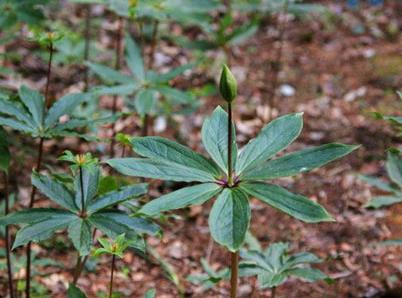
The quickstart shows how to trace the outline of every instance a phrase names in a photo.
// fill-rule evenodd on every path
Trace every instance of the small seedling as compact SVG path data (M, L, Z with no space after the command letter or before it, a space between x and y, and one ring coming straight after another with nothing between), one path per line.
M228 249L232 254L232 288L231 297L236 297L238 252L244 241L251 217L249 202L250 197L254 197L265 203L302 221L313 223L334 220L327 211L319 204L303 196L294 194L279 186L263 181L283 177L297 175L319 167L348 154L358 147L335 143L309 148L274 159L275 155L290 145L300 133L302 128L302 113L291 114L279 117L264 127L259 135L251 141L238 153L235 137L235 128L232 120L232 104L236 94L234 78L229 69L225 66L222 72L220 87L221 93L228 105L228 114L220 107L216 108L212 115L204 123L202 129L202 140L205 148L214 161L212 161L182 145L160 137L134 137L131 142L134 151L144 158L121 158L108 160L107 163L122 174L140 177L188 182L200 182L200 184L185 187L155 199L143 206L140 212L153 217L159 213L194 205L200 205L217 196L209 216L209 225L211 234L215 241Z
M104 238L99 238L98 241L102 246L102 247L95 250L94 256L98 256L102 254L112 254L111 269L111 273L109 289L109 298L112 298L113 290L113 282L115 266L115 257L123 258L124 252L130 245L132 245L135 240L130 240L126 238L124 233L116 237L114 241L110 241Z
M321 263L321 259L311 253L305 252L293 254L289 254L289 244L280 242L271 244L270 246L263 250L243 250L239 253L243 260L240 264L240 276L250 276L257 275L259 285L261 289L271 288L273 295L270 297L274 297L275 292L275 288L286 282L289 277L294 277L302 279L309 282L314 282L320 280L330 281L330 278L320 270L310 267L311 264Z
M229 280L230 278L230 269L228 268L224 268L218 271L214 270L206 260L202 258L201 261L202 268L203 268L205 273L201 274L194 274L187 276L187 280L194 284L202 286L201 287L201 291L206 291L212 288L221 281L224 280Z

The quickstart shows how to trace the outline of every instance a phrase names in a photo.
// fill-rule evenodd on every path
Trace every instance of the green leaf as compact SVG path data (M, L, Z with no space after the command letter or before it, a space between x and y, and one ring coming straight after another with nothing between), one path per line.
M164 73L160 74L158 74L156 79L155 82L158 83L167 83L186 71L186 70L190 69L195 65L190 63L191 64L186 64L170 70Z
M33 171L31 178L32 185L36 187L40 191L44 194L50 199L59 205L73 212L80 210L76 205L74 200L74 196L65 186L53 179L44 175L39 174Z
M135 184L123 187L116 191L112 191L105 194L99 197L96 197L90 200L88 204L87 211L91 213L98 212L96 211L115 205L138 196L144 195L147 191L147 186L146 182L141 184Z
M319 204L303 196L296 194L294 194L279 186L267 183L253 182L240 183L240 188L247 192L250 195L255 197L265 203L302 221L312 223L326 221L333 221L333 219L327 211Z
M358 178L375 187L384 191L390 192L394 192L397 190L394 188L380 179L375 177L374 177L363 175L358 175Z
M136 42L128 35L127 35L125 40L126 46L126 58L127 64L130 69L137 78L141 81L145 79L144 62L143 64L142 54L140 49Z
M75 94L69 94L64 96L55 102L52 106L48 111L45 120L45 126L50 127L54 126L59 120L60 117L64 115L70 115L74 109L86 100L91 98L89 94L85 93L77 93Z
M324 165L348 154L359 147L357 146L333 143L309 148L285 155L277 159L268 161L243 174L242 180L263 180L291 176L306 172L313 169Z
M76 219L69 224L68 229L68 236L72 241L74 246L77 250L79 252L80 256L84 256L89 254L92 244L92 231L91 226L88 221L88 220L76 217Z
M392 181L399 185L401 188L402 186L402 159L399 155L398 153L392 152L388 152L387 158L386 167L388 174Z
M194 102L195 98L191 93L182 91L177 89L166 86L160 86L156 88L166 99L168 101L174 104L189 104Z
M387 240L382 242L382 244L387 245L402 245L402 239L395 239L393 240Z
M178 143L159 137L146 137L138 138L138 137L132 139L131 143L135 152L140 155L155 160L159 160L162 162L176 164L190 168L193 168L197 170L206 171L205 175L209 174L210 180L214 180L214 176L219 176L219 169L210 161L201 155Z
M21 100L28 109L31 114L33 119L36 124L36 127L42 127L43 123L43 118L45 111L44 103L44 98L40 93L35 90L31 89L26 86L21 86L18 92Z
M136 233L145 233L150 235L154 235L161 231L160 230L159 226L153 223L148 220L138 217L131 217L123 212L119 211L113 211L105 210L107 211L102 211L95 213L97 217L102 216L108 219L123 225L129 230Z
M27 226L25 226L17 232L15 240L13 245L13 249L26 244L31 241L36 242L44 240L50 238L55 231L62 229L68 226L71 222L77 218L77 216L71 213L69 214L59 215L55 217L48 218L41 221L35 222Z
M251 140L241 151L239 155L239 159L236 168L236 173L239 174L261 164L279 152L287 147L297 138L301 131L303 126L303 122L302 113L297 113L295 114L291 114L280 117L274 120L264 127L256 138Z
M144 295L144 298L152 298L156 297L156 290L152 288L150 289L148 289Z
M328 279L328 276L320 270L312 268L294 268L296 269L289 270L288 273L290 275L295 276L309 282L315 282L315 281Z
M8 147L8 136L6 132L0 126L0 170L6 172L4 173L8 173L8 170L10 162L11 156Z
M237 251L242 245L245 239L245 236L249 226L251 214L247 196L239 189L235 188L226 188L218 197L211 210L209 217L209 225L211 234L215 241L224 246L229 250L233 252Z
M143 89L138 92L137 93L134 99L134 105L137 112L143 117L147 114L150 114L153 110L156 103L156 91L151 89Z
M202 204L220 192L221 187L214 183L205 183L197 185L186 187L175 191L165 195L151 201L142 207L139 212L145 214L152 216L156 215L162 212L186 207L190 205L198 205Z
M36 124L28 112L14 102L7 101L3 99L0 99L0 114L6 114L14 117L18 120L31 127L32 128L36 127Z
M86 167L82 167L82 188L84 200L83 200L85 204L94 197L97 193L100 177L100 170L98 165L91 165ZM75 196L75 204L81 208L82 203L81 198L81 181L79 172L78 170L74 180Z
M211 157L225 173L227 173L228 155L228 116L226 112L219 106L214 110L214 111L210 117L205 120L202 129L202 141L205 148ZM233 126L233 130L232 158L232 168L236 168L235 167L237 156L236 134L234 124Z
M109 87L107 86L100 86L95 88L91 91L97 95L129 95L134 93L140 87L138 84L134 83L128 83L130 84L118 85Z
M131 84L133 80L132 76L125 75L109 67L99 64L89 62L85 64L97 75L103 80L110 83Z
M377 196L373 198L363 206L366 208L378 208L391 205L402 202L402 194L399 194L399 196L394 195L386 196Z
M27 209L11 213L6 216L0 218L0 226L4 225L17 224L30 224L47 219L54 217L56 218L62 216L72 215L71 212L53 208L36 208L32 209Z
M19 121L9 118L1 117L0 115L0 126L7 126L15 130L21 131L25 133L33 133L33 129L29 126Z
M215 179L211 179L211 174L207 173L204 171L186 167L178 164L166 163L156 160L152 160L144 158L114 158L105 162L122 174L130 176L176 181L190 182L194 181L205 182L210 182Z
M83 292L77 287L73 284L69 284L69 287L67 293L67 298L87 298Z

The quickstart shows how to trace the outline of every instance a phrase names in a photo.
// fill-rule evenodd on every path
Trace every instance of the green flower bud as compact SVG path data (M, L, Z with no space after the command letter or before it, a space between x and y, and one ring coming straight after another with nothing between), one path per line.
M223 65L220 81L219 88L221 96L228 102L232 102L235 98L237 94L237 83L235 78L231 72L227 65Z

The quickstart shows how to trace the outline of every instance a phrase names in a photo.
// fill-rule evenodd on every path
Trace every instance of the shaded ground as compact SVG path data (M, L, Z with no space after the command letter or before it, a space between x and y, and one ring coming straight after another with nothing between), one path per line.
M278 297L369 297L388 289L401 286L402 254L401 248L379 246L378 242L384 239L401 237L401 207L372 211L361 207L375 191L355 178L355 172L384 176L383 161L385 149L400 142L387 125L372 118L369 113L373 110L397 114L401 107L394 91L402 85L402 38L400 33L389 33L387 27L396 22L401 29L402 9L397 3L390 3L378 10L365 8L361 13L348 11L330 20L288 20L285 27L281 70L277 84L278 90L285 84L293 87L295 92L293 96L284 96L279 91L275 97L276 108L274 114L304 111L304 130L301 136L288 150L292 151L310 145L336 141L363 145L357 152L324 168L305 175L278 181L281 185L320 202L332 213L338 222L310 225L301 223L256 201L252 202L252 232L265 245L277 241L289 241L293 250L310 250L326 260L319 267L337 281L331 286L323 282L312 284L291 280L277 290ZM276 24L274 20L267 22L245 46L234 49L232 60L233 70L240 83L240 96L236 106L238 139L242 143L254 136L269 118L270 89L275 78L270 61L276 58L280 43L277 39ZM207 220L209 208L206 205L179 212L181 219L171 219L164 227L165 234L162 239L150 239L151 245L172 264L184 285L186 297L228 297L228 284L222 283L215 289L201 294L195 286L184 280L187 275L200 271L200 259L211 249ZM116 277L116 288L126 297L140 297L150 286L157 289L157 297L178 297L176 287L165 278L161 269L129 253L117 265L120 270ZM207 98L197 114L176 118L181 135L170 128L157 134L170 137L177 137L195 149L200 150L200 129L203 117L212 111L214 106L221 103L216 96ZM62 234L58 238L40 246L34 245L39 257L53 258L72 269L76 258ZM106 291L109 277L109 259L104 257L93 272L85 273L78 283L92 298L99 291ZM48 267L35 279L51 290L51 297L64 297L65 284L72 278L66 270L55 267ZM253 292L255 279L241 279L240 290L242 297L270 297L269 292ZM218 245L213 245L210 262L218 268L229 264L229 256ZM53 141L46 143L47 161L54 163L53 157L64 149ZM151 196L156 196L174 186L153 182ZM356 24L386 32L380 37L371 30L355 35ZM138 120L128 119L123 122L129 131L135 130ZM61 69L55 76L59 86L66 87L62 78L65 70ZM22 205L27 201L28 187L19 189ZM166 54L170 48L163 41L156 50ZM30 158L25 156L23 162L29 171ZM19 174L15 173L13 184L20 183ZM332 11L345 8L331 4ZM75 141L70 140L65 145L75 147ZM75 80L74 86L69 89L79 88L79 83ZM37 61L27 56L25 61ZM88 145L82 145L81 150L87 150Z

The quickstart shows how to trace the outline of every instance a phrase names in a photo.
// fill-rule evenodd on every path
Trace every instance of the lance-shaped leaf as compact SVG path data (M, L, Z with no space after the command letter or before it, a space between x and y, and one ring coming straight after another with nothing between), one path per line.
M77 250L79 252L80 256L84 256L89 254L92 243L92 231L90 223L85 219L79 217L75 217L77 218L69 224L68 229L68 236L72 241L74 246Z
M242 172L261 164L263 162L275 155L275 154L289 146L298 136L302 130L303 122L302 113L295 114L291 114L280 117L274 120L264 127L257 137L249 142L240 153L238 162L236 168L236 173L240 174Z
M136 83L132 83L128 84L112 86L102 86L96 87L91 91L94 93L98 95L129 95L137 91L140 86Z
M31 114L33 119L36 124L36 127L41 127L43 124L43 117L45 112L44 101L44 97L38 92L25 86L20 87L20 88L18 92L21 100L27 108Z
M71 212L53 208L35 208L33 209L27 209L11 213L6 216L0 218L0 226L6 225L17 224L29 224L51 218L56 218L59 216L74 214Z
M402 202L402 193L396 193L396 195L382 196L377 196L373 198L368 202L364 205L364 207L369 208L378 208L391 205Z
M202 141L205 148L211 157L225 173L227 172L228 156L228 116L226 112L219 106L214 110L214 111L210 117L205 120L202 129ZM234 168L236 163L237 155L236 135L234 126L233 124L232 149L232 168Z
M47 176L34 172L33 171L31 179L32 185L36 187L40 191L50 199L62 207L74 212L79 210L74 201L74 196L65 186L51 178Z
M5 114L9 116L15 117L17 120L22 122L28 126L32 128L36 127L36 124L33 119L29 112L28 113L25 109L15 102L11 102L4 99L0 99L0 114Z
M175 78L181 74L185 71L193 67L195 65L190 63L191 64L186 64L170 70L164 73L160 74L159 73L154 81L156 83L167 83Z
M358 175L358 178L373 186L374 186L379 189L388 192L394 192L398 190L398 189L389 184L386 183L382 180L378 178L370 176L362 175Z
M233 188L226 188L218 197L211 210L209 217L209 225L211 234L215 241L224 246L229 250L233 252L237 251L243 243L249 226L251 213L247 195L239 189Z
M297 268L290 270L287 272L290 276L294 276L299 278L308 282L313 282L321 280L330 280L329 277L325 273L318 269L312 268Z
M82 188L81 185L81 180L79 172L76 173L74 181L75 195L75 204L81 208L81 192L83 192L84 198L84 203L86 203L93 198L96 194L98 189L100 177L100 171L99 166L95 165L90 166L82 167Z
M197 185L183 188L165 195L151 201L142 207L139 212L145 214L152 216L160 213L166 211L183 208L192 205L198 205L202 204L211 198L219 193L221 189L217 184L213 183L204 183Z
M135 97L134 101L134 105L136 110L142 117L152 112L156 103L156 91L151 89L143 89L139 91L138 91Z
M145 76L144 65L140 48L138 46L134 40L128 35L127 35L125 40L126 46L126 58L127 64L130 69L136 77L140 80L144 80Z
M204 171L191 168L177 164L170 164L155 160L140 158L117 158L106 161L109 165L122 174L131 176L166 180L190 182L194 181L205 182L210 182L214 180L211 174L207 173Z
M160 230L159 226L145 219L137 217L131 217L123 212L117 210L113 211L109 210L104 210L106 211L101 211L97 213L96 212L97 216L102 216L111 220L119 223L124 225L133 232L138 233L145 233L150 235L154 235L161 231Z
M71 213L67 214L60 214L56 217L52 217L41 221L38 221L24 227L18 231L13 245L13 249L20 246L24 245L32 241L36 242L48 239L56 230L62 229L68 226L71 222L77 218L77 216Z
M331 144L327 144L320 146L308 148L294 153L291 153L277 159L268 161L243 174L242 180L263 180L291 176L306 172L313 169L324 165L348 154L359 147L357 146L333 143Z
M210 161L201 155L182 145L172 141L159 137L143 137L141 138L133 138L131 143L135 152L140 155L155 160L159 160L163 162L182 165L186 167L204 171L207 176L209 174L212 180L220 174L219 169Z
M56 101L53 105L48 111L45 120L45 126L50 127L54 125L58 122L60 117L64 115L70 115L75 108L88 99L89 95L85 93L78 93L74 94L69 94L64 96Z
M88 62L87 65L91 70L103 80L107 82L114 83L128 84L132 83L132 77L127 75L122 74L122 73L111 68L100 64L92 63Z
M31 127L24 123L17 120L15 120L11 118L1 117L0 115L0 125L3 126L7 126L15 130L21 131L27 133L34 133L34 131Z
M123 187L116 191L112 191L105 194L101 196L93 198L89 201L87 209L88 212L92 213L97 211L114 205L144 194L147 192L147 186L146 182L141 184L135 184Z
M294 194L279 186L267 183L253 182L240 183L240 188L247 192L248 194L277 209L290 215L291 216L303 221L311 223L326 221L333 221L333 219L327 211L319 204L303 196L296 194Z
M402 186L402 159L399 155L399 153L393 152L388 152L387 158L386 167L388 174L392 181L399 185L401 188Z
M159 86L161 87L157 87L157 89L166 99L168 101L174 104L187 104L191 103L195 101L195 98L191 93L182 91L177 89L166 86Z

